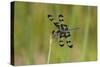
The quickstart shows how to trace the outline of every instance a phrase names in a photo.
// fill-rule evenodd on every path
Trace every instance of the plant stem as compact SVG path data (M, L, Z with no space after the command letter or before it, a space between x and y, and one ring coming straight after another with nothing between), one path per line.
M51 51L52 39L50 35L49 47L48 57L47 60L47 64L49 64L50 60Z
M83 44L83 48L82 52L81 61L84 61L85 60L86 50L87 52L88 40L89 33L90 21L90 17L91 19L90 14L90 8L88 6L88 13L86 19L86 23L84 31L84 37Z

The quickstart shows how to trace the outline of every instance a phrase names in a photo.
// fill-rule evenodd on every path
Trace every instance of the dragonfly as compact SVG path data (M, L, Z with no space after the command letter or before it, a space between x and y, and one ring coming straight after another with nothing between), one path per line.
M55 22L54 16L49 14L48 17L48 18L51 22L56 28L56 30L52 30L52 35L55 37L59 38L59 42L58 40L59 44L59 46L63 47L64 45L64 40L65 42L69 48L72 48L73 46L72 41L70 39L71 36L70 31L75 29L69 29L68 26L69 25L64 24L64 18L63 20L64 16L62 14L58 15L57 19L58 18L57 22L56 20ZM76 29L78 28L74 28Z

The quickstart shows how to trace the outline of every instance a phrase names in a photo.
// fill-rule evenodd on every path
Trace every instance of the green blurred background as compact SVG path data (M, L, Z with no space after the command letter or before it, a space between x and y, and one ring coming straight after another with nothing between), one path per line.
M14 20L14 45L15 61L15 65L19 65L36 64L58 63L75 62L89 61L93 61L97 60L97 7L95 6L87 6L79 5L53 4L39 3L21 2L15 2L14 11L15 9ZM51 47L48 45L50 45L50 38L52 30L56 28L50 22L50 20L48 20L48 14L51 14L57 19L56 17L60 14L62 14L64 17L64 23L68 25L70 28L74 28L79 27L79 29L72 31L71 32L71 39L74 46L71 48L68 47L67 44L63 47L60 47L52 37L52 40ZM48 60L48 53L50 49L51 48L51 50L49 58L49 63Z

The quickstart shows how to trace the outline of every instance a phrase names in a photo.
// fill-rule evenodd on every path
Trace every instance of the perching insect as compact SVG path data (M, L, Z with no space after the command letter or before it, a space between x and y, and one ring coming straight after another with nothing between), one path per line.
M68 27L68 25L64 24L64 22L63 15L59 14L61 15L58 15L58 20L56 22L53 16L52 15L48 15L48 19L52 22L57 29L58 30L53 30L52 33L52 35L58 37L59 39L59 44L62 48L64 45L64 41L66 41L68 47L71 48L73 47L73 45L71 41L70 39L69 41L70 35L71 37L70 31Z

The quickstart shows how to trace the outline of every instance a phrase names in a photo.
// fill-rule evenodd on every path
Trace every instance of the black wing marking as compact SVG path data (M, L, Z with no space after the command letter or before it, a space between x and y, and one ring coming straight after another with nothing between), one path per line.
M49 20L51 21L55 20L54 19L52 15L48 15Z
M59 44L62 48L64 46L63 41L64 40L60 40L59 43Z
M58 44L62 47L65 45L63 44Z
M63 22L64 21L63 17L64 16L60 14L58 17L60 22Z
M69 48L72 48L74 46L72 45L68 45Z
M55 22L54 19L55 18L51 15L48 15L48 19L58 28L59 28L59 22Z
M55 26L59 29L60 27L59 22L53 22Z
M72 45L70 40L65 42L69 45L66 45L70 48L74 47L73 46L73 43Z

